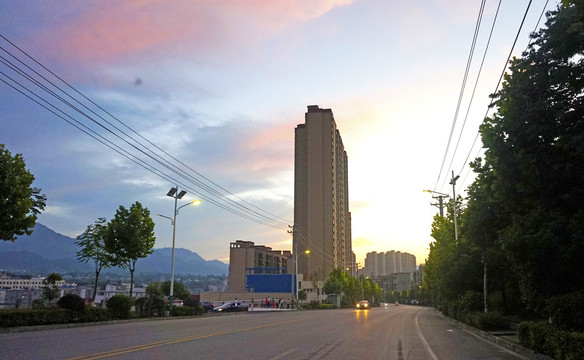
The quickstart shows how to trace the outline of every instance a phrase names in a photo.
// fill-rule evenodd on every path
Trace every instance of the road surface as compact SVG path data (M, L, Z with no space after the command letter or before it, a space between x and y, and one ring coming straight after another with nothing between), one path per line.
M353 309L306 311L253 312L233 314L223 314L200 317L149 321L60 329L0 334L0 359L273 359L388 359L407 360L484 359L522 359L524 358L468 333L444 320L432 308L403 306L391 306L358 311Z

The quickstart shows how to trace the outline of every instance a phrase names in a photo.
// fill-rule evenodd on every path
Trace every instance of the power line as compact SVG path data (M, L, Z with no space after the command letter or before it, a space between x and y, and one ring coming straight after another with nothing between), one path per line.
M129 152L91 129L57 106L39 95L2 71L3 76L13 83L0 79L4 83L76 128L128 159L165 180L182 186L195 194L219 207L242 217L267 226L283 229L289 221L268 212L248 202L212 181L157 146L91 100L6 38L0 34L1 37L35 63L99 109L161 152L203 179L197 179L178 166L169 162L149 147L114 125L89 107L26 64L5 48L0 47L3 51L23 65L34 74L29 73L21 67L2 56L2 63L14 72L50 95L81 116L124 143L139 154L149 161L153 160L157 165L150 164L136 155ZM203 190L207 192L209 196L202 195L199 191L164 173L157 166L161 166ZM51 86L79 105L78 107L51 89ZM231 196L249 205L249 207L233 200ZM43 84L35 75L51 85ZM104 121L110 128L88 113ZM24 92L32 94L36 99ZM18 89L15 84L23 90Z
M464 120L457 142L456 146L453 152L452 157L448 169L451 169L457 152L470 111L478 84L482 70L486 57L492 37L493 32L495 27L499 12L502 1L503 0L499 0L496 12L493 20L488 39L485 49L477 75L470 100L467 109ZM443 189L447 178L446 177L442 185L441 189Z
M443 159L438 177L435 185L434 190L435 192L437 187L440 179L442 175L442 173L447 156L456 124L467 80L476 44L484 10L486 0L482 0L477 19L475 29L471 46L468 57L464 76L460 91L457 105L451 129L448 141Z
M531 5L532 1L530 0L525 11L523 18L508 56L500 76L497 85L493 94L495 94L498 90L508 65L509 61L511 57L515 46L521 31L525 20ZM475 138L471 147L463 164L463 166L459 173L463 173L464 167L468 165L468 160L475 146L480 135L480 131L477 131ZM549 2L549 0L547 0L544 5L537 22L532 33L536 32L542 19ZM494 101L494 98L492 98L483 118L485 119L493 105ZM476 158L482 149L482 146L477 153ZM460 185L464 184L464 180ZM527 48L529 48L530 41Z

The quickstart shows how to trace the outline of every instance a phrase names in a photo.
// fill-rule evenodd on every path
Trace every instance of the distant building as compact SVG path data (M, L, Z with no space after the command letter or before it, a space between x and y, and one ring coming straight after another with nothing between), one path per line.
M21 289L41 289L46 285L42 283L47 277L33 277L28 279L9 276L4 274L0 275L0 276L0 289L14 290ZM56 285L60 287L66 285L64 280L56 281Z
M293 273L292 255L290 251L280 251L261 245L256 245L250 241L237 240L237 241L230 243L230 254L228 284L228 292L243 292L250 291L250 288L247 284L247 275L253 275L255 286L259 286L263 289L266 284L258 279L258 275L264 275L268 274L275 275L281 275ZM266 291L261 289L257 291ZM287 283L290 284L290 279Z
M370 276L382 276L399 273L412 273L416 271L416 260L415 256L405 252L396 251L392 250L384 253L371 252L366 254L365 267L361 273Z
M129 291L130 284L107 284L105 290L98 289L97 294L95 300L95 304L106 303L108 299L117 294L128 295ZM140 287L134 286L132 292L132 297L135 299L145 296L145 287Z
M304 274L308 281L315 272L321 272L328 275L333 269L339 267L345 269L350 268L354 262L352 257L351 216L349 209L348 182L348 161L346 152L331 109L321 109L316 105L308 106L304 124L299 124L295 130L295 162L293 251L298 252L298 272ZM309 255L304 254L308 249Z

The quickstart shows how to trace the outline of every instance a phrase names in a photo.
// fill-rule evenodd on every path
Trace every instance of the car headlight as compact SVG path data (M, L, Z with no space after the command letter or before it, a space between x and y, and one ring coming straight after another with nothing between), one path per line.
M356 307L359 308L360 306L360 304L356 304Z
M364 307L368 307L368 304L364 304Z
M219 311L219 312L224 310L221 308L217 310Z

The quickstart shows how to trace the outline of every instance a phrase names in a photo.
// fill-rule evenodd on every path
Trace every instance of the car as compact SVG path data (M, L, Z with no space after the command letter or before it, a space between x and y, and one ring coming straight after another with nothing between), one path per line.
M247 305L242 302L237 301L233 301L213 308L214 313L215 312L239 312L248 311L248 309Z
M400 305L398 301L395 301L394 306L399 306Z
M366 300L361 300L360 302L356 304L356 308L359 310L369 310L370 306L369 307L369 302Z

